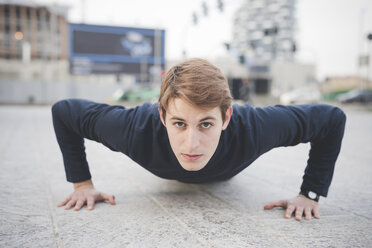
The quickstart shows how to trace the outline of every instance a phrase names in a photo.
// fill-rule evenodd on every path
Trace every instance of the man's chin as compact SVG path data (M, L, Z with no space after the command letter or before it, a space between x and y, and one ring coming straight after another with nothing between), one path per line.
M195 165L190 164L192 165L189 164L181 163L182 168L186 170L187 171L197 171L201 170L206 166L204 165L197 165L193 164Z
M200 168L192 168L182 167L187 171L198 171L202 169L204 167Z

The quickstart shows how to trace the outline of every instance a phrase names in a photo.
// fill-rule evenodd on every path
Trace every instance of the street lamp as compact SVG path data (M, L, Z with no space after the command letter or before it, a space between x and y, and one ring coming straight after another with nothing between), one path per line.
M23 33L21 32L16 32L14 35L14 36L17 41L21 41L23 38Z
M370 78L371 62L370 64L371 60L372 54L372 33L369 33L367 36L367 38L369 42L369 48L370 48L368 64L367 71L367 87L370 86L371 86L372 87L371 85L370 85L372 80Z

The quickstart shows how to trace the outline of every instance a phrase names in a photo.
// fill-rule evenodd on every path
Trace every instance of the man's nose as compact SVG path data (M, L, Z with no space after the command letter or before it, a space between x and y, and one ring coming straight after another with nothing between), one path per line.
M200 143L200 139L199 135L198 130L190 128L187 133L187 139L186 137L187 147L189 151L187 152L193 152L198 148Z

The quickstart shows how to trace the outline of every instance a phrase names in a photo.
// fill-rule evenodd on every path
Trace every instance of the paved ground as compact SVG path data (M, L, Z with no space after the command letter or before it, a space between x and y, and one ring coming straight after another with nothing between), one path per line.
M61 155L54 136L49 107L0 106L0 169L0 247L371 247L372 241L372 112L359 107L345 108L348 118L344 141L328 199L321 198L321 220L299 221L283 219L284 210L263 211L264 204L273 200L292 197L297 194L310 145L305 144L290 148L281 148L271 151L260 158L245 171L229 181L204 185L191 185L160 179L145 171L122 154L112 152L100 144L87 141L87 152L94 181L99 190L116 195L117 205L113 207L107 203L98 204L94 211L82 210L78 212L57 208L56 204L71 192L72 186L65 181Z

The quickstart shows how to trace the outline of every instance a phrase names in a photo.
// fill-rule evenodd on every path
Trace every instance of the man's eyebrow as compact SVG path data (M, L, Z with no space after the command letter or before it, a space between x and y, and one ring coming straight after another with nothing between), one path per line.
M170 120L176 120L185 122L185 120L181 118L173 116L173 117L170 118Z
M216 120L216 118L212 116L208 116L203 118L198 122L202 122L208 120ZM176 117L174 116L169 119L171 120L176 120L184 122L186 122L185 120L179 117Z
M208 120L216 120L216 118L212 116L208 116L204 118L199 121L200 122L201 122Z

